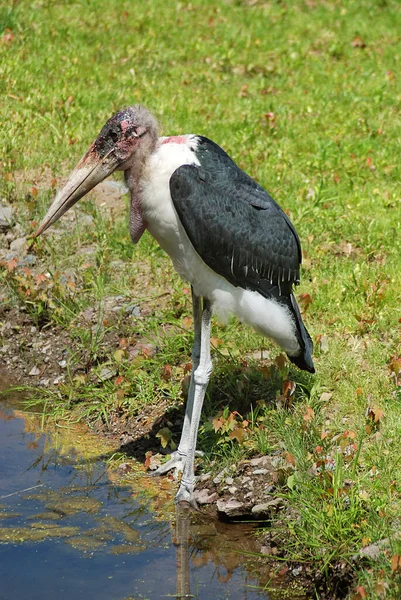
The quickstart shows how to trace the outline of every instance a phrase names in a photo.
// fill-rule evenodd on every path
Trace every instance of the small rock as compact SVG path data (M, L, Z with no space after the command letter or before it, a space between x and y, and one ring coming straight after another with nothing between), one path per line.
M226 484L230 486L231 485L232 485L234 481L232 477L228 476L225 480Z
M222 513L230 517L241 516L246 512L244 504L241 502L232 498L233 499L225 500L221 499L217 501L217 510Z
M275 498L270 501L253 506L252 510L252 514L258 518L266 517L270 515L272 511L282 506L283 504L283 498Z
M210 472L200 475L199 480L199 482L204 482L209 480L211 476L211 473Z
M141 314L140 307L137 305L125 305L124 307L123 305L123 310L126 315L133 317L139 317Z
M40 373L40 369L38 367L34 366L31 370L28 375L31 376L38 376Z
M257 469L253 471L253 475L263 475L268 473L268 470L263 468L259 469Z
M22 237L16 239L11 242L10 247L10 251L14 256L18 256L23 257L26 253L26 237Z
M261 457L255 458L250 460L249 462L250 466L255 467L264 467L269 465L270 463L270 457L268 456L263 456Z
M359 554L354 555L353 557L354 561L360 557L366 557L372 560L377 561L382 554L384 549L388 548L390 546L390 542L388 538L381 539L377 542L364 547L359 550Z
M264 555L271 555L272 553L272 547L269 545L263 545L260 549L260 553Z
M200 505L210 504L214 502L217 498L218 494L215 492L211 494L209 489L205 488L206 489L199 490L195 490L194 493L194 498L196 502Z
M21 267L26 267L33 266L36 264L37 260L35 256L31 254L27 254L26 256L21 259L18 263L18 266Z
M116 372L116 370L106 366L103 366L99 373L99 379L104 380L102 381L108 380L115 376Z
M298 566L300 567L296 567L291 570L291 574L294 576L296 576L300 575L303 569L302 570L302 566Z
M83 320L89 323L91 322L93 317L95 314L95 310L92 308L87 308L87 309L83 311L79 314L78 318Z
M11 206L4 206L0 205L0 230L2 231L6 231L6 230L11 228L13 221L13 210Z
M67 364L67 361L66 360L62 360L58 362L59 366L63 368L66 368Z
M221 483L228 469L226 468L224 468L213 480L213 482L217 485Z
M232 486L228 488L228 490L231 495L235 495L235 494L238 490L238 488L234 486Z

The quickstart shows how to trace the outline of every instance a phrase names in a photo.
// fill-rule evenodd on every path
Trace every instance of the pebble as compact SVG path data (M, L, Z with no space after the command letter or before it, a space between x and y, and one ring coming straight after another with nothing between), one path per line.
M126 314L133 317L139 317L141 314L140 307L137 305L127 305L122 307L125 314Z
M214 502L217 498L218 496L217 492L210 494L210 490L206 488L199 491L195 489L194 494L194 498L196 502L200 505L210 504Z
M10 247L10 253L11 253L15 256L23 256L26 252L26 237L22 237L16 239L11 242Z
M28 374L30 376L36 376L40 374L40 369L38 367L34 366Z
M263 468L259 469L257 469L253 471L253 474L256 475L264 475L268 473L268 470Z
M18 263L18 267L26 267L33 266L36 264L37 260L35 256L31 254L27 254L26 256L21 259Z
M260 518L260 517L269 516L273 510L278 508L283 505L283 498L274 498L270 500L270 501L253 506L252 510L252 514Z
M104 368L103 366L99 374L99 378L102 380L107 380L112 378L116 374L116 370L106 366Z
M8 229L12 226L13 218L13 210L11 206L4 206L0 205L0 230L4 231Z
M217 501L217 509L219 512L231 517L238 516L242 516L244 513L244 508L245 508L243 503L237 500L233 499L225 500L221 499Z
M249 461L250 466L255 467L261 467L268 466L270 463L270 457L268 456L261 456L263 457L254 458Z
M214 483L217 485L221 483L228 469L226 468L225 468L213 479L213 483Z

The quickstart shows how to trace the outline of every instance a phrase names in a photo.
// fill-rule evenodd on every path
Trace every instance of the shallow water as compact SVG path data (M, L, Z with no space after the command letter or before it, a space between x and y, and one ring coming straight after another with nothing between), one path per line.
M11 408L10 403L0 402L0 600L39 599L77 600L91 598L98 600L176 598L254 599L272 597L260 587L260 577L254 579L245 568L243 551L249 549L248 542L251 538L249 527L242 525L224 525L188 511L175 512L171 504L171 520L165 510L163 518L154 507L165 504L165 497L174 495L172 490L144 493L150 478L141 476L133 480L133 487L116 481L102 456L101 443L91 434L79 428L71 430L63 427L43 433L41 420Z

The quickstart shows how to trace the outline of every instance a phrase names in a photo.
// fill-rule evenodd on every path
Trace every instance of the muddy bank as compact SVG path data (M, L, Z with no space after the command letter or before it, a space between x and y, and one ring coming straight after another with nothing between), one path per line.
M0 224L0 265L2 269L0 284L0 371L16 383L40 391L32 392L40 397L50 390L62 390L66 408L74 410L74 415L85 419L93 431L110 442L116 452L122 452L127 457L117 470L128 478L132 471L131 456L152 470L163 461L167 452L162 448L159 433L166 426L178 441L183 421L184 403L172 405L167 395L153 405L147 405L135 414L120 407L111 407L105 416L104 410L82 414L74 402L74 381L83 377L99 385L116 380L117 372L106 359L112 353L121 352L133 362L140 356L152 356L158 352L156 339L133 336L125 338L122 346L120 331L131 329L133 320L159 311L161 301L171 302L171 291L166 283L167 295L162 301L160 295L155 303L134 301L117 294L102 298L102 313L89 306L76 315L68 327L59 326L46 313L45 302L43 312L37 311L40 294L48 295L51 285L73 290L80 282L80 273L73 269L56 276L48 253L43 255L30 241L14 217L12 210ZM289 559L287 523L298 519L285 497L285 483L294 470L293 464L281 450L271 454L239 460L224 470L212 463L208 473L199 461L196 497L201 511L219 523L246 520L258 521L266 528L259 532L254 549L261 554L271 570L285 583L302 587L308 597L316 597L316 588L320 598L344 598L352 582L352 571L346 563L336 565L329 575L318 572L313 566ZM75 326L92 331L102 330L95 363L73 334ZM53 234L55 240L74 226L74 215L70 215ZM97 251L92 245L80 249L90 262ZM167 479L172 499L176 488L172 474ZM80 220L90 226L91 215L81 215ZM116 263L115 268L117 274L121 266Z
M199 480L196 491L196 497L201 514L217 523L236 523L245 520L258 521L261 527L256 538L251 528L246 534L252 537L252 551L264 556L270 577L274 575L282 585L302 590L302 597L328 599L345 598L353 580L353 573L348 564L339 563L330 574L330 580L313 566L288 559L288 530L285 523L298 517L280 492L287 478L293 471L293 467L279 451L272 455L258 456L238 462L223 470L213 467L213 472L202 472L201 458L198 467ZM0 312L1 343L7 347L0 375L2 381L11 380L20 384L45 390L50 387L57 389L60 381L65 381L67 374L63 362L75 346L67 331L57 327L47 327L42 330L35 326L27 313L17 307L7 309L3 307ZM108 441L114 452L123 452L127 458L115 467L116 476L129 478L133 473L132 458L155 469L166 457L156 434L167 422L177 440L182 426L184 407L172 409L167 405L162 406L147 407L146 411L137 416L115 412L108 414L107 419L100 417L88 421L91 430ZM177 487L172 474L162 480L167 484L171 501ZM74 377L74 371L67 376Z
M49 595L66 600L94 596L100 599L136 597L157 598L167 594L176 597L204 597L209 596L243 600L247 598L267 598L299 600L305 598L287 585L286 578L275 574L274 566L261 559L249 557L256 549L253 524L227 525L200 511L192 511L187 507L175 507L172 501L173 485L166 479L158 480L145 476L140 466L132 463L129 475L108 461L115 447L89 431L81 424L55 426L51 419L43 421L41 417L15 408L15 402L6 393L7 401L0 400L0 547L1 562L8 575L2 583L2 599L28 597L39 600L45 587ZM25 555L30 558L24 562L24 577L20 577L20 565Z

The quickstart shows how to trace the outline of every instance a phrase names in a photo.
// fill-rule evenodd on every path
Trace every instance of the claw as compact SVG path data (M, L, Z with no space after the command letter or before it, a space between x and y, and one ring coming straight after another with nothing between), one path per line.
M186 454L180 454L177 450L170 455L170 459L150 474L153 476L158 476L166 474L169 471L175 469L177 474L183 471L184 466L186 458ZM195 451L195 456L201 457L204 453L201 451Z
M150 474L153 476L158 476L166 474L169 470L176 469L176 474L183 471L184 466L186 457L186 455L180 454L176 451L171 454L171 458L165 463L159 467L153 472Z
M198 505L194 498L194 488L195 482L183 481L185 480L181 479L180 487L175 497L175 503L177 504L184 503L188 504L194 508L194 509L198 510Z

